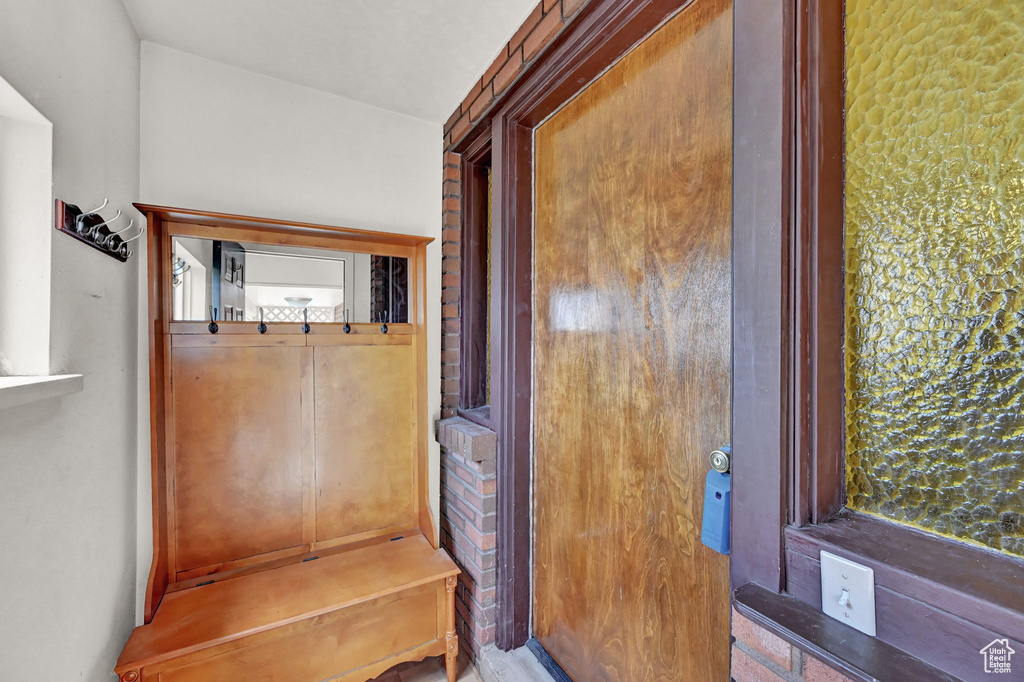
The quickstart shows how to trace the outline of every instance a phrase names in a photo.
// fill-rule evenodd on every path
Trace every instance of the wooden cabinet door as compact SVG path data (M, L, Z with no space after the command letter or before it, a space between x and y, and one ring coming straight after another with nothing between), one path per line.
M535 461L534 634L571 677L581 682L708 681L729 679L729 561L701 544L702 497L709 452L728 440L730 419L731 3L727 0L696 0L535 131L534 352L534 455Z
M416 525L415 492L413 349L410 336L379 337L386 343L332 345L329 341L318 339L314 350L316 489L316 541L335 545L341 539L384 534L390 530L408 529Z
M303 545L307 502L304 498L311 476L309 418L303 409L303 382L312 373L312 349L301 347L225 347L172 347L173 455L174 486L173 495L176 567L178 573Z

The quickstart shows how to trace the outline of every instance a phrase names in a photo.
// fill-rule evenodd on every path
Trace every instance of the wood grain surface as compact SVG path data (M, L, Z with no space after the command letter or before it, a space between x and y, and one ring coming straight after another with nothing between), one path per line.
M534 280L535 636L574 680L727 680L729 676L728 560L699 543L707 454L729 439L730 410L731 4L728 0L697 0L536 130Z
M458 574L458 569L443 550L436 550L418 534L401 540L345 551L316 560L226 580L166 595L153 621L134 630L118 661L119 673L125 666L142 667L174 659L177 664L189 662L186 657L205 651L237 648L238 644L230 645L267 632L273 638L279 628L320 616L416 588L434 585L431 612L421 620L431 628L432 638L441 639L444 633L440 625L445 614L444 585L446 578ZM386 638L377 630L378 637Z
M304 543L304 486L309 460L303 456L304 444L301 383L305 359L312 349L289 347L228 347L184 348L172 348L174 428L174 507L177 572L295 547Z
M414 478L416 463L413 442L414 405L413 378L413 353L411 345L377 346L345 346L315 346L314 369L316 427L316 541L324 541L377 530L416 526Z

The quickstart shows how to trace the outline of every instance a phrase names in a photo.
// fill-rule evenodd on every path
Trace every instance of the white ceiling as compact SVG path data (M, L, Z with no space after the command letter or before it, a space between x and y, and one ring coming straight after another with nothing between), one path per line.
M123 0L142 39L250 70L434 122L444 122L536 4L537 0L300 0Z

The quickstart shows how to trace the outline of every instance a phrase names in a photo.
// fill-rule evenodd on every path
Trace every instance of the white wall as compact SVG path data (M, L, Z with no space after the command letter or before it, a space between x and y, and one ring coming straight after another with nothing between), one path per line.
M141 197L150 203L436 237L428 249L428 319L432 325L440 318L440 267L442 126L144 42L142 47L141 108ZM440 330L434 327L428 348L429 431L440 412ZM139 522L140 591L145 587L151 543L151 526ZM431 435L431 494L437 519L439 480L439 449ZM148 520L150 487L147 461L139 483L140 518ZM148 400L148 389L143 385L139 394Z
M137 428L137 257L125 265L64 235L52 234L51 369L84 373L84 392L0 411L0 680L113 680L112 667L134 623L136 552ZM0 74L53 124L53 196L78 204L99 204L106 195L111 201L110 218L118 207L127 212L139 189L139 40L119 0L0 0ZM28 230L53 230L52 219L23 226Z

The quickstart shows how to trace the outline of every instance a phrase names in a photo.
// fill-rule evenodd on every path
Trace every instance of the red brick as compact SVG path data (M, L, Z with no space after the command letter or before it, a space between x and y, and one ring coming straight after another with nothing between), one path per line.
M810 656L804 656L804 662L803 675L806 682L853 682L850 678L835 670L829 667L819 660Z
M476 636L481 647L493 644L496 640L496 625L491 625Z
M442 254L445 256L460 257L460 243L456 242L444 242L442 245Z
M459 198L455 197L444 197L442 207L443 211L460 211L461 207L461 203Z
M444 182L452 181L461 182L461 170L459 166L455 165L444 165Z
M452 364L457 366L459 362L460 358L460 352L457 348L453 350L442 351L442 363L447 364Z
M459 497L464 489L463 485L446 471L442 471L442 479L444 487L443 492L444 496L451 498Z
M461 229L461 211L448 211L443 213L443 227L447 227Z
M502 70L497 74L494 80L493 86L495 94L502 93L521 71L523 65L522 48L518 48Z
M488 84L481 92L469 109L470 119L475 122L479 119L482 114L486 111L494 99L494 94L492 86L489 82Z
M472 594L472 598L478 602L483 608L489 608L495 604L496 592L496 587L485 588L481 588L475 585L475 583L471 584L467 583L466 588Z
M470 129L471 125L470 117L468 111L460 117L451 130L449 144L454 144L461 140Z
M784 678L773 672L738 648L734 646L732 650L731 676L735 682L785 682Z
M442 231L442 243L448 242L455 243L459 243L461 239L461 231L456 227L445 227Z
M454 464L453 469L454 472L457 477L468 484L472 484L475 477L473 473L466 467L459 464Z
M563 0L562 7L563 17L568 18L572 16L581 8L586 4L588 0Z
M444 257L442 261L442 272L447 273L460 272L460 261L456 258L448 257Z
M732 634L737 639L745 643L755 650L761 653L784 669L792 670L792 645L779 637L749 620L733 609L732 614Z
M459 405L459 395L442 395L442 408L448 408L453 411L447 416L454 416L455 412L454 411Z
M520 46L524 40L541 20L543 13L543 2L540 2L523 23L510 40L508 44L510 53Z
M470 89L461 104L461 110L464 114L468 113L470 106L476 99L482 90L484 85L482 80L477 80ZM453 126L453 132L455 127Z
M503 49L484 73L482 79L482 83L486 85L487 83L491 82L496 74L506 62L509 54L508 45L506 45L504 49Z
M458 319L454 320L445 320L443 323L443 328L444 332L449 333L458 334L460 331L460 325Z
M461 290L457 287L447 287L442 289L442 304L449 303L456 303L460 300Z
M470 507L463 499L455 499L455 507L464 515L467 521L473 522L475 527L477 516L478 518L478 512Z
M545 16L543 20L525 40L523 46L523 56L526 61L530 60L543 48L549 44L554 37L562 28L564 20L560 12L552 12Z
M483 504L483 498L476 489L477 486L480 481L478 477L474 477L474 480L467 482L471 487L464 487L461 497L471 505L476 508L482 508Z
M458 318L458 306L454 304L447 304L442 306L442 318Z
M471 525L467 525L465 529L465 534L472 544L474 548L482 548L485 541L485 538L481 532Z
M461 106L455 110L446 122L443 128L444 131L447 132L451 130L455 123L462 114Z
M544 0L543 5L543 10L546 14L548 12L559 3L560 0Z
M461 196L461 182L453 180L448 180L443 183L443 196L449 196L457 198Z
M447 531L451 533L457 530L464 530L466 522L463 518L457 515L450 514L443 516L442 523Z
M464 620L469 621L471 617L469 611L467 607L462 600L455 600L456 611Z
M461 278L459 274L443 274L442 277L442 287L459 287L461 284Z
M490 494L494 494L496 491L496 481L494 478L483 480L479 491L486 495Z
M444 165L456 166L460 166L461 162L461 156L456 153L448 151L444 153L443 159Z

